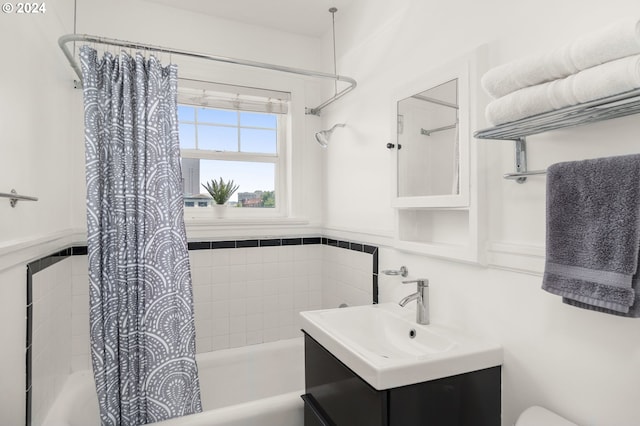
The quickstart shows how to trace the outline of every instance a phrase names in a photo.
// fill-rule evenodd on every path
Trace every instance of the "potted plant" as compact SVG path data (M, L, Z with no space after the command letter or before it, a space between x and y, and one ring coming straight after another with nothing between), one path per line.
M214 202L213 208L218 217L223 217L225 205L233 194L238 190L239 186L235 184L233 180L224 181L221 176L217 182L214 178L209 182L202 183L202 185L212 197Z

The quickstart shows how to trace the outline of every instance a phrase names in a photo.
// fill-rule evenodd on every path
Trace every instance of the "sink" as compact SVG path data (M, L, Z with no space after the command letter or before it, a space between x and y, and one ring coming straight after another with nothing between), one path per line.
M502 364L502 346L454 328L440 324L420 325L415 322L415 311L403 308L394 303L381 304L301 312L303 330L377 390L382 390L451 376L496 366Z

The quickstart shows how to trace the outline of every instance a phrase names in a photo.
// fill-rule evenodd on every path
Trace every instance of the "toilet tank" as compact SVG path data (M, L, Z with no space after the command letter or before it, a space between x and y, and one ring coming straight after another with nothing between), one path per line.
M574 423L569 421L554 413L544 408L538 406L534 406L528 408L521 414L516 422L515 426L579 426Z

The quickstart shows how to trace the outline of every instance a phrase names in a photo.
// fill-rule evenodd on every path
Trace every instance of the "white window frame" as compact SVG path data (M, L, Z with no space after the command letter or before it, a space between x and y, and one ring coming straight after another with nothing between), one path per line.
M267 154L227 151L222 151L191 149L181 149L181 157L195 159L270 163L275 165L274 185L276 206L272 208L239 208L229 207L225 213L225 219L242 218L269 218L286 217L288 212L288 198L287 177L288 165L287 159L288 141L287 134L289 114L276 114L277 120L277 133L276 154ZM214 218L212 209L199 207L185 207L185 219L203 220L202 219ZM199 106L186 103L181 105L199 108L206 108L206 106Z

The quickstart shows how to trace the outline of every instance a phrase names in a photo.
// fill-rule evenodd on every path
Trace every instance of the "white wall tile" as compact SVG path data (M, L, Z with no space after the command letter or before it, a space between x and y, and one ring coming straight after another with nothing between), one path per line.
M210 303L212 300L212 285L193 285L193 293L194 301L197 301L197 303Z
M72 276L79 276L86 277L88 273L88 257L85 255L77 255L70 258L71 264L71 272Z
M204 267L194 267L192 266L191 270L192 282L194 286L198 286L209 285L212 283L212 269Z
M236 264L229 267L229 273L228 282L231 283L246 281L247 279L247 264Z
M230 299L229 302L230 315L232 316L237 315L246 315L247 311L246 303L246 299L242 298L238 298L236 299Z
M246 310L247 314L257 313L261 314L263 311L264 306L263 305L263 298L261 297L250 297L246 299L245 300L246 306Z
M248 331L246 334L246 345L253 345L263 343L263 332L262 330L259 330L255 331Z
M231 249L196 250L190 252L193 283L194 304L198 353L293 337L299 333L299 311L337 305L347 300L350 305L366 303L371 282L371 256L339 248L316 245L304 245ZM89 347L80 342L88 340L88 287L86 275L86 256L74 256L72 266L76 273L72 278L73 297L66 302L73 306L71 324L73 357L70 362L73 369L85 368L89 361ZM43 287L41 298L51 291Z
M247 344L246 333L242 332L244 333L235 333L230 335L229 338L229 347L232 348L244 346Z
M266 296L277 295L279 291L279 286L280 280L276 279L265 279L263 283L263 296Z
M72 320L71 311L73 306L88 314L88 309L83 303L85 298L81 296L73 296L72 302L72 263L71 258L66 258L32 275L32 283L35 296L32 309L34 330L32 348L32 416L33 424L40 424L43 420L71 370L72 354L74 350L80 351L83 346L81 341L72 338Z
M371 304L373 300L373 293L372 254L330 246L323 246L322 278L320 303L323 308L334 308L343 303L354 305ZM317 289L317 282L313 280L313 284Z
M263 268L262 263L256 263L254 264L247 264L245 273L246 271L245 279L248 281L254 281L259 280L263 278Z
M214 336L212 339L212 350L217 350L226 349L230 347L230 341L229 336L227 333L226 335Z
M223 318L228 317L230 313L230 309L229 305L227 301L214 301L211 305L211 312L213 318Z
M277 328L265 328L263 332L263 341L265 342L269 342L276 341L280 339L280 330Z
M258 297L258 298L263 296L263 282L261 279L257 279L259 280L247 281L246 286L247 297L250 298Z
M294 246L282 246L277 250L278 256L278 262L281 263L292 263L294 259Z
M251 313L246 316L246 332L254 332L259 331L263 329L263 315L260 313Z
M210 268L213 264L213 260L211 255L210 250L190 250L189 255L190 264L192 271L196 268Z
M279 319L277 311L273 310L268 312L263 313L263 324L265 329L274 329L278 327Z
M211 299L213 302L229 300L230 287L228 283L224 284L220 284L214 285L213 284L211 294Z
M263 259L263 253L265 250L265 248L256 247L254 248L246 248L246 264L249 265L255 264L260 265L264 262Z
M230 318L229 330L231 335L239 333L246 333L246 325L247 319L245 315L231 315Z
M274 263L278 262L278 251L282 248L278 247L263 247L265 248L260 248L263 254L263 263Z
M229 295L230 299L244 299L248 297L247 292L247 285L245 281L241 281L237 282L231 282L229 286Z
M246 265L247 261L247 248L237 248L235 249L229 249L229 265Z
M211 284L228 284L230 280L230 269L229 264L225 266L214 266L211 271ZM224 250L212 250L218 252Z
M215 249L213 250L203 250L203 252L208 252L211 258L211 264L213 268L222 267L227 267L231 264L230 259L230 254L233 249Z
M210 337L200 337L200 336L196 338L196 353L204 353L209 352L213 350L213 339Z

